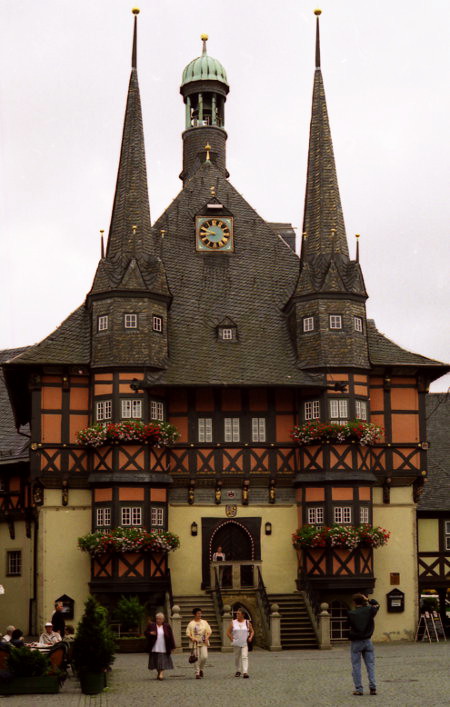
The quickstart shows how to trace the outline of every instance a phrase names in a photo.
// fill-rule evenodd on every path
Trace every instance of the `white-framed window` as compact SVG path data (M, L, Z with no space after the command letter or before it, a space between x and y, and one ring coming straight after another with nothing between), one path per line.
M205 443L212 442L212 418L198 418L198 441Z
M151 527L164 527L164 507L151 507Z
M445 543L444 541L445 548L446 550L450 550L450 521L445 521L444 526L444 533L445 533L444 537Z
M318 400L311 401L305 402L304 407L304 416L306 421L320 418L320 401Z
M124 327L128 329L135 328L137 328L138 324L138 315L134 313L126 313L124 316Z
M266 442L266 420L263 416L262 418L252 418L252 442Z
M360 509L360 523L363 524L368 524L369 522L369 507L367 506L361 506Z
M233 329L231 328L222 328L222 339L225 340L232 340L233 338Z
M348 399L333 399L329 401L330 421L334 422L343 423L347 422L348 418Z
M160 401L152 400L150 402L150 418L153 420L158 420L163 421L165 418L164 403Z
M352 521L352 511L351 507L341 506L334 506L334 515L333 519L334 523L350 524Z
M113 401L109 400L96 401L96 420L99 421L112 420L112 402Z
M360 333L364 332L363 331L363 322L362 318L358 316L354 316L354 330Z
M360 420L367 421L367 401L355 399L355 405L356 419Z
M307 523L311 525L323 525L324 521L324 508L319 506L315 507L309 507L307 510Z
M142 506L136 506L134 507L121 507L121 526L138 526L142 525Z
M240 418L224 418L224 442L240 442Z
M315 330L314 329L314 318L313 316L303 317L303 332L307 332Z
M329 315L329 325L330 329L338 330L342 329L342 316L340 315Z
M111 508L107 507L100 507L96 509L96 527L111 527Z
M121 399L121 419L142 419L142 399Z
M153 331L160 332L160 334L163 330L163 318L157 315L153 315L152 318L152 327Z
M7 576L21 576L22 572L22 555L21 551L7 551Z
M108 318L109 320L108 315L100 315L98 318L98 331L104 331L108 329L108 325L109 323Z

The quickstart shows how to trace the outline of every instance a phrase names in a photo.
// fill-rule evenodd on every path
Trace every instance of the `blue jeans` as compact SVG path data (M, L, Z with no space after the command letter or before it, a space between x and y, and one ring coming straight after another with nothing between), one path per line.
M375 662L374 649L371 639L366 639L364 640L356 640L351 642L351 651L352 673L355 689L362 692L363 690L361 672L361 655L364 661L368 675L369 685L370 689L376 689L375 676Z

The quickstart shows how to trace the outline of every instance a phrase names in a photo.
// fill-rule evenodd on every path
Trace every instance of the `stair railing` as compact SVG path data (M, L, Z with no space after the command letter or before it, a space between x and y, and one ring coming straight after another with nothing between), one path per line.
M320 640L319 633L319 626L318 615L320 611L320 603L317 595L311 584L308 580L303 579L302 582L300 593L303 597L307 611L318 641Z
M258 581L256 595L261 617L264 636L264 641L268 647L270 644L270 626L271 606L264 583L260 567L258 565L257 571Z
M222 592L220 584L220 578L219 571L218 567L214 567L214 573L215 577L214 588L211 589L211 594L213 601L214 608L219 628L220 632L222 625L222 617L224 609L224 604Z

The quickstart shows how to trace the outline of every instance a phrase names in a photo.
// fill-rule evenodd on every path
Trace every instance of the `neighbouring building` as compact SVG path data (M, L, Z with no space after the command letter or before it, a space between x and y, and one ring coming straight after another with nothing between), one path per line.
M15 421L6 421L9 437L2 438L0 532L7 555L6 574L0 574L6 593L0 600L0 625L12 622L36 632L49 616L55 599L63 597L77 622L89 591L113 608L120 595L136 595L151 608L171 602L188 609L195 596L218 612L224 602L245 604L254 617L263 646L268 603L276 600L287 617L289 601L305 600L312 608L326 600L332 607L334 639L346 637L341 618L354 590L373 591L381 603L376 639L409 639L414 636L418 606L416 503L427 473L427 394L429 383L449 371L448 365L405 350L384 336L366 315L367 294L358 256L350 256L342 211L320 62L319 20L317 16L316 54L304 218L300 258L295 251L295 233L290 223L266 223L229 182L226 161L226 103L230 89L223 65L208 54L204 36L202 53L183 70L181 89L184 111L182 189L162 215L151 225L137 63L135 18L132 61L116 189L107 244L86 299L47 339L24 350L3 352L3 370ZM119 527L169 531L178 535L182 546L173 553L140 550L137 541L118 552L81 553L78 537ZM376 548L366 541L292 545L291 534L299 527L304 534L335 523L351 534L353 528L379 526L392 533L387 546ZM172 444L156 446L148 425L157 420L176 426L180 437ZM298 631L281 625L283 646L299 646ZM319 422L343 425L349 436L336 436L319 427ZM401 600L388 615L388 594L394 589L403 593ZM428 546L431 528L420 541L421 562ZM225 564L211 562L219 545L225 554ZM396 274L379 261L387 284ZM362 433L373 436L369 444L360 443ZM77 432L91 428L80 444Z

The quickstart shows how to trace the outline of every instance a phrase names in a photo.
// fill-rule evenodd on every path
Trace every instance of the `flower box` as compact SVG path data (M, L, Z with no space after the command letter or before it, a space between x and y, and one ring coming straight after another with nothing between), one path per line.
M60 686L59 677L51 675L36 677L17 677L4 681L0 682L0 695L27 694L54 694L59 692Z
M167 422L154 420L147 423L137 420L128 420L117 423L95 423L77 432L77 440L79 445L86 447L98 447L107 444L115 444L130 442L138 442L154 446L165 446L174 442L180 437L179 433L175 426Z
M354 442L364 446L374 444L381 440L383 433L383 429L379 426L372 423L356 420L348 422L344 424L332 423L325 423L318 420L311 420L294 427L290 435L292 439L302 445L311 445L321 443L350 443Z
M357 526L332 524L334 525L328 526L305 525L292 534L292 543L296 549L309 548L331 547L352 549L360 546L373 547L380 547L384 545L388 542L390 536L390 532L378 526L374 528L366 524Z
M179 536L168 531L158 530L148 531L141 527L119 527L111 530L97 531L78 538L79 548L83 551L87 552L94 558L98 556L112 553L119 554L133 552L140 552L166 553L179 547L180 543Z

